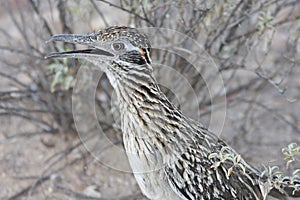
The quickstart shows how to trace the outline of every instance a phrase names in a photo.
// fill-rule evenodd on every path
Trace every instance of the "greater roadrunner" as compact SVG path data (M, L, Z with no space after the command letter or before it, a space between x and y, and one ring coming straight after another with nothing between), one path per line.
M90 46L86 49L47 54L46 58L64 57L77 58L83 58L93 63L106 73L111 84L116 92L121 115L121 126L123 134L123 141L128 158L135 177L144 195L151 199L206 199L265 199L268 194L283 198L290 196L296 197L300 196L300 192L292 187L300 182L291 183L287 180L276 186L273 185L275 177L268 177L248 164L229 146L199 123L184 116L166 97L161 91L153 75L153 69L151 65L150 52L151 47L148 38L143 34L132 28L120 26L114 26L85 35L73 34L62 34L51 37L49 41L60 41Z

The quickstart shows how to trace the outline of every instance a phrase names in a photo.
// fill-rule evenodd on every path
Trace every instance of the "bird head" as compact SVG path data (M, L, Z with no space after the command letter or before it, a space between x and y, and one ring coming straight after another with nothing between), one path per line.
M150 43L147 37L143 34L137 31L136 29L123 26L113 26L102 30L96 31L92 33L86 34L60 34L52 36L47 42L53 42L60 41L68 43L84 45L88 48L81 50L77 50L51 53L45 56L46 58L68 57L73 58L82 58L87 60L97 65L101 65L101 63L114 63L124 67L123 70L129 70L125 67L136 67L139 65L151 64L150 53ZM102 70L106 71L106 69L102 66Z

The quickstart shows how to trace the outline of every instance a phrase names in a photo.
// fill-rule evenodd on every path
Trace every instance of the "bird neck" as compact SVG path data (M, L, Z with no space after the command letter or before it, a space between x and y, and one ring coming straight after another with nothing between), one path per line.
M127 118L138 120L141 123L137 123L136 126L141 126L141 124L148 125L155 123L164 123L163 121L166 119L171 119L175 121L182 119L181 112L174 106L170 102L167 98L161 91L155 79L150 66L148 64L143 66L129 66L125 67L123 66L116 66L106 73L113 87L116 92L119 103L119 107L122 114L127 115ZM120 68L128 70L125 70L120 71ZM118 67L118 70L113 70Z
M127 152L138 154L142 152L152 156L154 151L155 152L160 155L174 155L174 151L180 155L184 150L185 145L177 145L188 141L193 142L189 134L185 134L183 133L194 132L201 129L198 127L194 127L187 123L187 118L183 116L181 112L173 105L161 91L154 77L153 73L143 70L129 70L121 73L111 72L113 71L107 73L109 79L116 92L121 115L121 127L123 134L124 145ZM142 148L143 150L139 152L135 152L138 148ZM158 154L156 157L159 158Z
M112 65L106 72L111 84L116 92L118 99L120 103L120 108L125 107L133 107L135 106L140 109L147 105L150 107L160 103L160 101L168 101L164 94L163 94L159 88L152 72L152 68L150 64L138 65L129 64L125 65L124 63L113 63Z
M132 109L139 111L143 111L147 112L152 110L152 111L156 110L157 111L162 111L161 106L167 103L171 105L165 95L161 91L152 73L141 71L131 70L133 71L129 71L119 79L116 81L117 85L115 89L117 93L118 98L120 102L120 109L122 105L126 111L132 111Z

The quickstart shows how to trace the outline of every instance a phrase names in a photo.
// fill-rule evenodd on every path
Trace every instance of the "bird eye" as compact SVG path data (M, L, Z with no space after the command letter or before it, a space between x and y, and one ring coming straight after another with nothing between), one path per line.
M113 45L112 45L114 50L117 51L119 51L125 48L125 45L122 43L113 43Z

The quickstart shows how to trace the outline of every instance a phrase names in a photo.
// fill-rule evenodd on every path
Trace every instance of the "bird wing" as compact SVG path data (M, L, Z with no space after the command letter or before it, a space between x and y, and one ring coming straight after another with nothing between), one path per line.
M235 167L233 162L225 159L222 163L218 158L208 156L212 154L206 154L201 151L202 147L198 147L188 146L185 153L181 154L174 162L165 167L165 172L172 189L183 199L263 199L257 180L252 177L257 175L253 173L251 168L246 165L244 169L236 165ZM226 144L219 140L214 148L217 153L221 151L220 147L226 146ZM244 162L242 159L238 162Z

